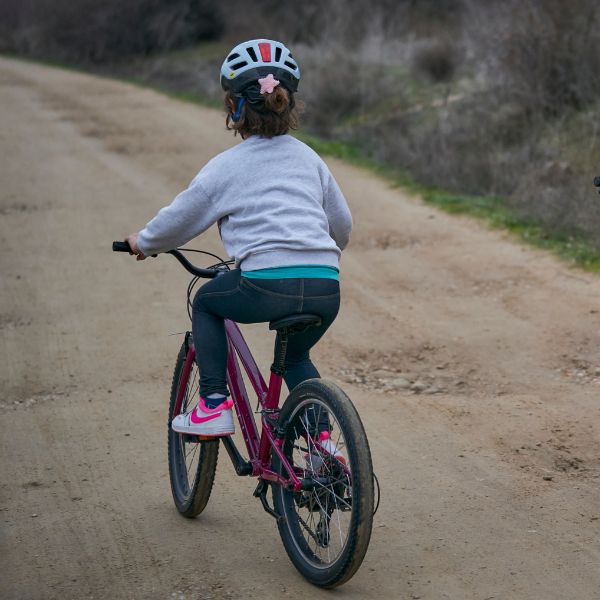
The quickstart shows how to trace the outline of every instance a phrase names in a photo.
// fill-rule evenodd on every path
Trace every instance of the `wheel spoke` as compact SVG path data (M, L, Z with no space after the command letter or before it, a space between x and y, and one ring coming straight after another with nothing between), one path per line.
M194 460L200 446L199 442L192 445L194 446L190 451L186 452L186 468L188 475L188 481L190 478L190 476L193 472L195 475L195 469L192 469L192 465L194 464ZM187 445L190 446L189 442ZM189 462L187 461L189 457Z
M296 495L293 506L302 536L307 544L307 550L317 564L333 564L343 551L347 542L353 506L350 500L349 467L336 458L338 453L343 454L347 446L344 433L335 415L318 399L305 400L290 419L292 424L287 437L287 451L290 462L304 473L304 478L313 478L313 488ZM326 451L318 440L320 428L327 418L331 441L335 449L335 456ZM323 484L323 477L328 480Z

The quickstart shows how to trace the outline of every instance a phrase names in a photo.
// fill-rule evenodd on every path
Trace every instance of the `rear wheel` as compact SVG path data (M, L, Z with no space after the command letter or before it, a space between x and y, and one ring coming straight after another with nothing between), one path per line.
M184 366L191 343L191 334L188 332L177 357L172 383L168 419L168 455L170 482L175 505L180 513L187 517L194 517L203 511L209 500L215 476L219 446L219 438L200 442L199 437L180 434L172 430L171 423L173 419L178 391L183 385L184 393L179 413L187 412L195 407L199 399L199 370L195 360L185 381Z
M298 477L305 482L306 491L294 492L277 485L272 485L274 509L285 518L279 520L279 531L288 556L299 571L313 584L331 588L348 581L360 567L367 550L371 534L374 498L372 463L367 438L358 413L345 393L332 383L317 378L302 383L293 390L282 407L280 419L285 431L283 450ZM319 441L319 434L328 428L330 443ZM274 466L286 477L287 473L279 460L274 459Z

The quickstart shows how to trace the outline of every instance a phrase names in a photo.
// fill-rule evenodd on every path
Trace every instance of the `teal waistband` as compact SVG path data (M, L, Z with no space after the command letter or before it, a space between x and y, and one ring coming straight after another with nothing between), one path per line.
M299 278L318 278L339 280L339 270L334 267L323 265L294 265L296 266L276 267L247 271L241 270L241 277L256 279L276 279Z

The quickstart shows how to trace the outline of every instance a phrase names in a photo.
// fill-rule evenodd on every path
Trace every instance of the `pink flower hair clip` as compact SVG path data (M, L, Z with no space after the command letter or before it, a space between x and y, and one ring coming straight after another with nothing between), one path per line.
M280 81L274 79L273 75L269 73L265 78L258 79L258 83L260 84L260 94L269 94L273 92L275 88L279 85Z

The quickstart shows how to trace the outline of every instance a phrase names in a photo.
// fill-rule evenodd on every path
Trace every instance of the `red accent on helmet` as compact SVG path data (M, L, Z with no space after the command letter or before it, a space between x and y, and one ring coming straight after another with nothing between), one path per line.
M258 44L262 59L265 62L271 62L271 47L270 43L263 42Z

